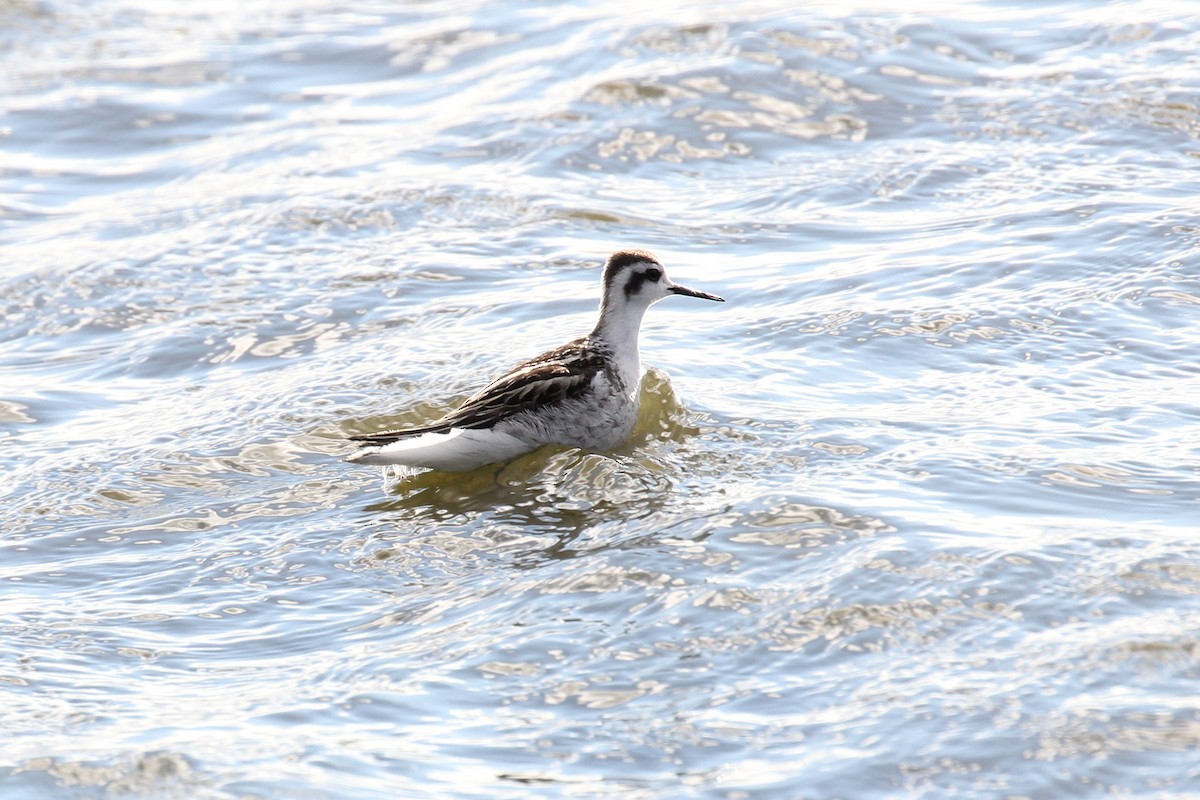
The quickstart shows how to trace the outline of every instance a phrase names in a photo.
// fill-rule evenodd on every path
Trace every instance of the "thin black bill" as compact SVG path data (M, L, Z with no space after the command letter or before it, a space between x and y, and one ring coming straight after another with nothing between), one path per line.
M723 298L712 294L700 291L676 284L670 287L670 291L675 294L687 296L719 302L724 302Z

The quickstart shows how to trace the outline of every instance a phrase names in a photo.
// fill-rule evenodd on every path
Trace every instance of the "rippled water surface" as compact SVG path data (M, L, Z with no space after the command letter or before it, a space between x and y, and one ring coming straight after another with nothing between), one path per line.
M0 4L0 714L0 794L6 797L555 798L1200 797L1200 280L1196 252L1200 219L1200 17L1189 3L832 3L524 4L8 0ZM343 464L346 433L431 421L504 368L591 327L603 257L622 245L653 249L678 281L726 296L725 306L670 299L649 312L641 337L647 389L636 435L615 454L543 450L501 468L386 482L376 469Z

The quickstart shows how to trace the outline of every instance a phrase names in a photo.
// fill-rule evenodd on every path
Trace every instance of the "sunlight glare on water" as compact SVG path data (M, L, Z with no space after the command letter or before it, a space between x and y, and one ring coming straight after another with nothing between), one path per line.
M234 3L0 3L0 466L0 704L0 795L16 797L413 798L1187 797L1197 794L1200 468L1200 282L1196 277L1200 24L1177 3L889 3L601 5ZM620 246L653 250L678 282L724 296L723 306L671 298L650 310L642 329L643 403L634 436L611 454L550 448L472 473L393 476L345 463L349 433L431 422L512 364L591 329L604 257Z

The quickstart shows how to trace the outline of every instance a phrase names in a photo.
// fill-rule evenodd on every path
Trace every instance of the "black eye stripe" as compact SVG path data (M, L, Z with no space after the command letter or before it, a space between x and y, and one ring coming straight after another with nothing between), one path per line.
M629 277L624 286L624 295L628 299L638 292L645 281L647 277L642 273L632 273Z
M624 293L627 299L631 298L635 294L640 291L643 285L648 282L655 283L661 278L663 273L661 269L656 267L650 267L643 271L631 273L624 287Z

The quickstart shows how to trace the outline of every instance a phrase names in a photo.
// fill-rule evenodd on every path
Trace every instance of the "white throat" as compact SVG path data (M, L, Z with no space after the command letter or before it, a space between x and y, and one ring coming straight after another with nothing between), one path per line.
M625 302L622 298L605 297L601 305L599 319L591 335L592 339L601 343L612 352L617 371L628 392L636 396L640 387L641 375L639 344L639 332L641 323L649 304Z

